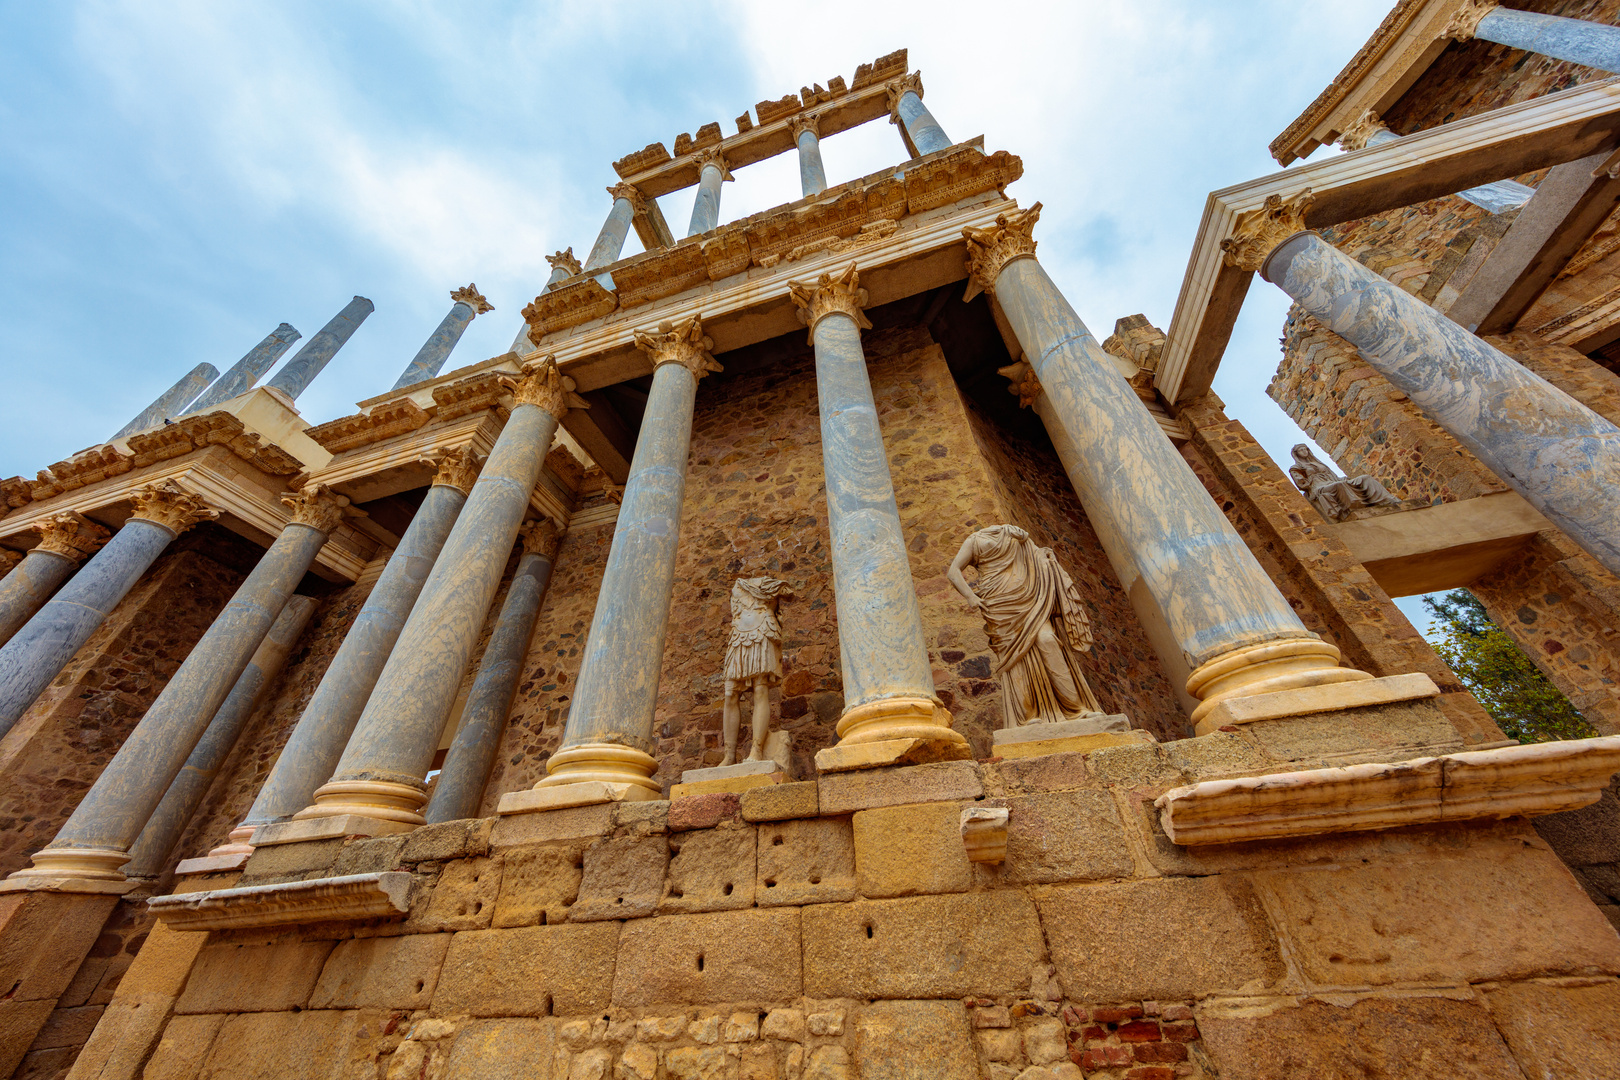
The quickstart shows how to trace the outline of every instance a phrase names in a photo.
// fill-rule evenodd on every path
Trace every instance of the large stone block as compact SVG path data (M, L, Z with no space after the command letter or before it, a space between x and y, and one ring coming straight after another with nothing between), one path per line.
M816 998L925 998L1010 995L1028 991L1032 966L1043 959L1044 947L1034 905L1021 890L998 891L812 906L804 909L805 993Z
M452 938L433 998L433 1011L440 1015L470 1014L478 1017L572 1015L596 1012L609 1004L620 928L615 922L593 925L571 925L460 932Z
M490 833L495 819L464 819L419 827L405 836L399 859L404 863L416 863L426 861L446 861L488 854Z
M556 1053L556 1038L559 1021L551 1019L512 1018L471 1022L457 1034L446 1065L443 1080L533 1080L552 1076L552 1063Z
M216 1036L196 1080L321 1080L359 1074L361 1064L369 1065L370 1038L382 1033L378 1017L352 1011L318 1011L245 1014L229 1017Z
M81 1046L86 1043L105 1010L105 1005L83 1005L75 1007L55 1009L48 1017L29 1046L29 1050L38 1050Z
M618 961L613 984L613 1004L627 1007L755 1002L764 1004L788 1001L802 994L800 916L797 910L743 911L671 916L628 923L621 932Z
M494 825L490 842L494 849L553 841L592 838L608 835L614 827L614 803L602 803L590 805L500 817Z
M854 850L851 822L840 817L775 822L758 827L756 867L757 885L754 899L761 907L835 902L853 899L856 894Z
M862 1080L978 1080L978 1062L966 1010L959 1001L902 1001L878 1001L862 1009L855 1023L855 1055Z
M1134 866L1112 796L1106 791L1075 791L1010 798L1006 802L1009 809L1006 858L1002 871L1003 881L1012 884L1046 883L1131 876Z
M818 780L819 811L823 814L838 814L899 804L976 799L984 795L979 765L971 761L955 761L824 774Z
M506 849L504 853L500 890L492 923L496 928L563 923L577 897L584 865L583 858L586 841L575 840Z
M178 1015L170 1019L144 1071L139 1073L143 1080L196 1080L202 1063L209 1053L217 1036L227 1017L221 1013L190 1016Z
M1614 1020L1620 1015L1620 984L1609 982L1585 986L1556 986L1529 982L1497 986L1484 994L1492 1017L1527 1077L1563 1080L1612 1080L1620 1075L1620 1032Z
M255 943L226 942L202 948L175 1011L182 1014L213 1013L277 1012L305 1006L333 945L332 941Z
M751 826L673 833L668 840L672 854L664 895L657 909L659 914L731 910L755 906L755 829Z
M425 897L417 900L406 924L409 931L428 932L482 929L489 926L495 910L501 882L502 858L497 856L459 859L444 866L438 880Z
M863 897L879 898L967 891L974 880L960 831L961 804L950 802L888 807L858 812L852 818L858 890Z
M815 781L801 781L764 786L748 790L739 795L743 820L751 822L764 822L816 817L819 813L818 785Z
M16 1068L38 1033L48 1020L54 1008L54 1000L17 1001L0 1001L0 1072L9 1077Z
M136 999L122 998L107 1006L95 1028L74 1062L76 1080L131 1080L140 1075L141 1067L165 1030L173 1001L171 997L154 994L145 994ZM200 1018L176 1017L173 1022L180 1023Z
M128 997L151 994L178 997L184 988L199 953L210 936L205 932L177 931L158 921L152 928L133 962L118 984L119 997Z
M342 837L256 847L244 868L240 884L244 886L300 880L307 874L330 870L342 853L346 841Z
M0 895L0 993L13 1002L56 999L62 995L99 936L108 917L118 900L117 896L30 891Z
M1026 758L1010 758L984 768L986 793L995 796L1030 794L1059 790L1070 790L1097 785L1085 766L1087 754L1078 752L1063 752Z
M1054 887L1036 901L1062 986L1070 998L1086 1001L1189 999L1220 991L1258 993L1277 983L1285 974L1278 947L1262 906L1250 883L1241 878L1232 876Z
M1557 973L1620 972L1620 937L1552 854L1533 848L1478 847L1468 857L1353 865L1338 869L1275 872L1258 875L1279 899L1281 924L1304 977L1318 984L1345 985L1496 979Z
M668 861L668 843L663 835L643 837L620 837L595 841L586 851L578 898L568 913L573 922L634 918L652 914L662 896Z
M1443 1077L1447 1080L1519 1080L1523 1076L1484 1009L1475 1002L1435 997L1403 997L1391 999L1369 998L1347 1005L1313 1001L1297 1006L1284 1002L1267 1012L1259 1002L1225 1013L1207 1008L1200 1010L1198 1021L1205 1048L1224 1080L1372 1080Z
M1354 759L1380 762L1463 749L1460 736L1432 699L1312 714L1245 724L1245 730L1262 750L1277 760L1331 763Z
M437 933L346 940L338 944L327 960L310 1000L311 1009L346 1009L363 1008L411 1010L426 1009L431 1002L451 936Z

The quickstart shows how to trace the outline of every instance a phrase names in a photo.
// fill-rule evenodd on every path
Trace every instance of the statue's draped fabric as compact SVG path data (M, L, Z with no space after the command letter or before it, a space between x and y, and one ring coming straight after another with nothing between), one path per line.
M777 597L789 587L785 582L766 577L737 579L731 593L732 621L724 673L724 679L742 681L764 676L770 686L778 685L783 675L781 646L782 629L777 610Z
M1070 720L1101 711L1081 672L1077 654L1090 649L1093 637L1077 589L1050 549L1037 546L1020 531L1004 525L982 529L971 538L973 561L980 575L974 589L983 601L982 612L1000 676L1005 727Z
M1376 478L1366 474L1350 478L1338 476L1302 444L1293 449L1294 465L1289 468L1289 476L1300 490L1327 521L1342 521L1350 511L1364 508L1399 506L1398 502Z

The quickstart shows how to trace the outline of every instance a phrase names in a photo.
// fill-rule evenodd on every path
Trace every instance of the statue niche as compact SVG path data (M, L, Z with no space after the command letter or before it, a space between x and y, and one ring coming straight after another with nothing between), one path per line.
M982 614L996 662L995 674L1000 678L1004 728L1078 720L1103 714L1082 673L1077 657L1092 646L1091 630L1072 579L1058 563L1052 550L1035 545L1023 529L1008 524L981 529L966 538L947 572L947 578L968 603ZM977 568L976 590L962 574L969 566Z
M793 595L787 582L767 577L737 579L731 593L732 621L724 669L723 733L724 751L721 767L735 764L740 722L740 696L743 689L753 689L752 735L751 750L746 760L751 762L764 760L770 720L769 690L782 680L782 629L778 612L779 598Z
M1376 478L1364 474L1353 478L1340 477L1316 457L1306 444L1297 444L1291 449L1295 464L1289 468L1289 476L1326 521L1343 522L1353 511L1376 508L1397 507L1399 503Z

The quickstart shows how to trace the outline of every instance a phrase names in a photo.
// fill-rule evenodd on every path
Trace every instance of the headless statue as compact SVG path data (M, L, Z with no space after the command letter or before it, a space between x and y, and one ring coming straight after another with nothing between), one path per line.
M1326 521L1340 522L1352 511L1363 508L1394 507L1400 504L1375 477L1365 475L1349 478L1340 477L1316 457L1306 444L1298 444L1291 449L1295 464L1289 468L1289 476Z
M732 621L724 671L723 733L725 750L721 766L735 764L740 723L740 696L743 689L753 689L752 743L747 762L763 760L770 719L770 688L780 683L783 675L782 658L782 629L778 613L779 597L792 594L786 582L767 577L737 579L731 593Z

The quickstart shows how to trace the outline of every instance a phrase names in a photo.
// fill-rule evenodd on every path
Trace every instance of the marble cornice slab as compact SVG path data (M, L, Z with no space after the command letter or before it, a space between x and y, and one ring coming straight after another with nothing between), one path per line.
M419 428L428 423L431 415L408 397L393 399L369 411L340 418L309 429L306 434L335 455L362 446L381 441Z
M413 877L409 872L391 871L268 885L240 887L157 896L146 900L151 913L172 929L188 931L230 930L282 925L402 917L408 910Z
M558 330L607 315L614 310L619 302L616 294L605 288L594 276L578 278L559 284L556 288L541 294L522 310L529 329L529 337L532 342ZM601 268L593 273L600 274L609 272L608 268Z
M435 387L432 392L436 407L435 418L444 421L494 408L508 393L501 385L499 375L493 372L482 372L453 383ZM502 415L503 424L506 417Z
M1539 816L1575 809L1596 802L1620 765L1620 735L1459 753L1386 764L1369 764L1208 781L1167 791L1155 801L1165 833L1175 843L1188 846L1268 840L1461 821Z

